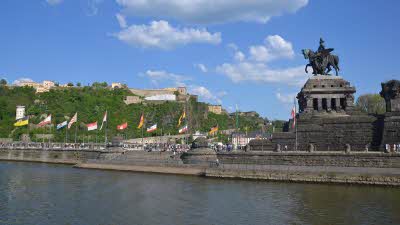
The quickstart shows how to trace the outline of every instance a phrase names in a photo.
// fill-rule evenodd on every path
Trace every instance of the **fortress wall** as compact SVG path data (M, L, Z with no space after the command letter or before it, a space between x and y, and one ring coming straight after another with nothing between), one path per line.
M164 89L156 90L150 90L132 89L133 88L129 89L133 94L146 97L157 95L174 94L174 91L176 90L162 90Z

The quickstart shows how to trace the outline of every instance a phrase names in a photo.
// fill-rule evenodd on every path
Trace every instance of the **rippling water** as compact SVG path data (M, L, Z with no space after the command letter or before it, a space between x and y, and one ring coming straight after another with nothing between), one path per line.
M278 224L364 224L400 224L400 189L393 188L307 184L277 183L235 180L223 180L195 177L123 172L75 169L68 166L45 164L0 162L0 224L135 224L139 225L150 224L158 224L201 225L208 224L223 225Z

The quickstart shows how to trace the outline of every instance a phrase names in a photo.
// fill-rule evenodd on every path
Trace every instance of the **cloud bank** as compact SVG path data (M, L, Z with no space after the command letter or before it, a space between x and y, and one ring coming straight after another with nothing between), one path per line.
M234 22L239 21L254 21L262 23L266 23L272 16L279 16L286 13L293 13L300 9L308 4L308 0L222 0L115 0L123 8L122 13L129 15L161 18L168 18L187 23L202 24Z
M117 18L121 27L125 29L113 35L118 39L130 45L143 48L157 48L166 50L176 48L176 47L193 43L203 43L216 45L221 43L221 33L209 33L206 29L184 28L176 28L172 26L166 21L162 20L158 21L153 21L148 25L132 25L128 27L124 18L118 13Z
M247 56L237 48L234 44L230 44L229 47L234 50L233 62L229 63L224 63L216 68L216 72L226 76L236 83L247 81L270 83L276 83L287 84L293 86L300 86L305 82L308 77L304 71L304 66L300 66L278 69L272 69L269 64L271 61L281 59L289 59L294 57L294 52L291 43L285 40L278 35L267 36L263 45L250 46L248 56Z

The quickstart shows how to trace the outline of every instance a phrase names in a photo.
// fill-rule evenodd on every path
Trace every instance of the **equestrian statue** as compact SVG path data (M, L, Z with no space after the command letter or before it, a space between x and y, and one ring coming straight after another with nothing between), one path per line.
M317 52L315 52L310 49L303 49L302 52L303 56L304 54L304 58L309 60L309 62L306 66L305 68L305 72L308 73L308 67L311 66L313 70L313 74L316 75L318 74L323 75L331 75L328 73L332 70L331 67L335 68L336 76L338 76L339 66L339 57L336 55L331 54L331 52L335 49L331 48L325 48L324 40L320 37L320 44L318 48Z

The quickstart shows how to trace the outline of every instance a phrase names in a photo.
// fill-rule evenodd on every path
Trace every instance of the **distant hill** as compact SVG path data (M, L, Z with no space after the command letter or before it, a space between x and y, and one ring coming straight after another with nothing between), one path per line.
M121 88L113 90L101 87L89 87L58 89L53 89L47 92L35 94L35 89L28 87L16 87L10 88L6 86L0 86L0 138L12 137L14 140L18 140L21 134L29 133L34 141L35 134L53 134L55 137L55 141L64 141L65 137L65 129L57 131L55 125L71 118L78 111L78 140L87 139L89 135L92 141L95 139L97 131L87 131L85 124L98 121L99 128L105 111L108 110L108 138L117 135L122 135L129 138L134 138L141 137L141 129L137 128L141 113L145 112L146 124L147 127L157 123L159 128L157 133L148 134L144 132L144 136L161 135L161 129L163 134L178 134L177 122L185 107L185 103L171 102L167 102L160 104L143 103L127 105L124 102L124 97L131 94L129 90ZM231 116L224 114L219 115L208 112L206 103L198 102L192 99L188 102L187 106L189 127L192 132L197 131L206 132L213 126L218 125L220 130L223 130L235 128L235 116ZM248 131L260 130L264 123L264 119L258 116L242 114L239 117L239 129ZM31 116L30 125L25 127L14 127L16 105L22 105L26 106L26 114ZM39 123L47 114L52 114L52 119L53 127L38 128L34 125ZM116 126L128 121L128 128L123 131L117 131ZM73 140L75 129L75 125L68 132L69 140ZM104 140L104 131L98 131L98 141ZM226 136L221 138L226 140Z

